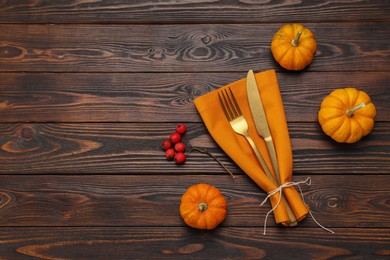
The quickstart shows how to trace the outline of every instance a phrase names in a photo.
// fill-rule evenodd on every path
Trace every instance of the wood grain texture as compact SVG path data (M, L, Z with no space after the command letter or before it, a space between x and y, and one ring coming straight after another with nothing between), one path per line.
M269 228L267 236L263 236L261 230L257 229L240 227L232 228L222 228L209 232L201 232L187 228L166 227L156 228L141 227L137 228L50 228L41 227L37 228L1 228L0 233L0 257L7 259L28 259L32 257L46 259L107 259L113 256L117 259L142 259L146 258L155 259L215 259L323 259L339 258L360 259L387 259L389 255L388 247L389 241L388 229L342 229L336 229L336 234L330 234L317 228L297 229L283 229Z
M74 1L66 0L59 3L50 1L0 1L0 22L5 23L66 23L75 22L100 23L104 22L117 23L189 23L206 22L210 23L243 22L278 22L293 21L306 22L314 20L321 21L352 21L356 20L375 21L389 21L389 6L386 0L365 1L361 0L349 1L264 1L224 1L206 0L178 1L170 0L166 1L138 0L128 1L124 0L108 1L87 0Z
M164 153L160 147L162 140L167 139L170 133L174 131L176 123L158 124L147 123L141 124L117 124L113 123L101 124L94 124L64 123L62 124L0 124L0 174L45 174L49 173L66 174L165 174L199 173L212 174L225 174L224 169L209 156L195 152L191 153L184 167L175 165L166 161ZM387 174L390 169L390 137L389 124L378 122L370 135L362 139L359 143L351 145L339 144L333 141L322 132L318 123L293 123L289 125L294 162L294 173L299 174L338 174L342 173L351 174ZM214 142L202 123L188 125L189 130L187 136L193 145L207 148L235 173L242 174L242 172Z
M0 90L0 122L150 122L202 122L193 104L194 99L206 93L238 80L246 76L245 71L236 73L158 73L154 74L144 73L1 73ZM303 73L288 73L278 72L277 75L288 122L317 122L317 115L322 99L336 88L354 87L365 92L370 96L378 111L376 121L390 121L390 113L388 83L390 79L388 72L349 72L348 77L344 77L345 72L328 72L325 77L321 72Z
M12 25L0 24L0 71L15 72L19 71L72 72L213 72L246 71L250 69L263 70L274 68L281 69L272 56L270 49L272 37L282 24L228 24L174 25L87 25L83 24L73 25ZM318 50L313 62L305 71L390 71L390 56L389 47L390 37L388 33L389 23L369 23L355 22L357 23L338 24L336 29L334 23L309 23L305 24L316 36ZM375 35L374 41L368 35Z
M388 259L390 255L390 199L390 113L388 83L390 79L390 6L387 0L344 0L290 1L150 0L0 1L0 259L324 259ZM294 182L311 176L312 186L302 187L305 199L318 221L337 233L331 234L323 230L308 216L296 229L276 226L271 216L268 221L267 237L262 235L265 217L271 205L258 206L267 195L244 174L211 139L192 102L196 97L244 77L249 69L257 71L276 69L286 112L294 158ZM368 93L377 108L376 124L371 134L354 145L337 144L324 134L317 121L317 114L321 100L335 88L355 87ZM187 227L180 217L178 208L181 196L188 187L199 182L209 183L220 189L228 201L228 216L219 228L211 231L200 231ZM283 69L275 62L270 51L272 36L284 23L301 23L312 29L319 47L313 63L302 72L290 72ZM204 154L191 153L183 166L165 160L160 144L180 121L189 126L188 137L194 145L205 147L219 158L237 177L233 180L216 161Z
M0 226L95 226L174 227L185 226L179 212L180 198L187 188L198 183L208 183L220 189L228 204L228 213L226 219L221 225L227 227L239 226L256 227L259 231L264 225L265 216L270 209L269 202L260 208L260 204L265 198L267 194L246 176L238 176L233 180L230 176L224 175L218 176L192 175L188 174L184 176L154 175L146 177L141 175L137 176L55 176L51 175L39 176L20 176L4 175L0 184ZM390 208L390 200L388 196L390 189L390 176L351 176L345 175L335 176L312 176L294 177L295 182L311 177L312 186L301 185L305 199L316 219L328 228L387 227L390 220L388 212ZM317 227L316 223L309 216L299 224L300 230L309 227ZM275 226L274 218L270 216L266 226ZM376 183L368 186L367 183Z

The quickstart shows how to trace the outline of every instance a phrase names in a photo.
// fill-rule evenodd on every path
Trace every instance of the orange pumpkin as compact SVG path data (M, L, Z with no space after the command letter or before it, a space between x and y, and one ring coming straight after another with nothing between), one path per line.
M227 204L225 199L221 193L216 187L206 184L201 183L190 187L183 195L181 199L180 210L181 217L182 217L186 224L194 228L201 229L213 229L217 227L225 218L227 210Z
M302 25L298 24L288 24L281 27L275 34L272 41L271 46L271 50L274 57L277 62L284 68L290 70L302 70L313 61L315 52L317 51L317 44L313 34L310 30Z
M336 141L342 143L353 143L359 141L362 137L367 135L372 131L376 114L376 109L369 96L365 92L352 88L345 88L343 89L337 89L332 92L322 101L318 115L319 122L324 132Z

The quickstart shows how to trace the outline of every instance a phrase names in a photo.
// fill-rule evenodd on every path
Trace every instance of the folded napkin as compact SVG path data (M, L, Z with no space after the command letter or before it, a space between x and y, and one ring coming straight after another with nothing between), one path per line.
M267 151L267 147L263 138L258 135L253 121L248 102L246 90L246 77L226 86L203 95L195 99L194 103L201 117L211 136L230 158L260 187L266 192L270 193L278 188L265 174L256 156L251 147L244 137L235 133L226 118L221 106L218 96L218 92L224 88L230 87L236 98L242 112L249 125L249 134L252 138L270 169L272 172L272 163ZM290 141L285 114L275 70L269 70L255 74L256 79L275 147L277 155L281 180L281 185L291 182L292 178L292 153ZM309 210L306 204L302 201L302 197L293 186L285 186L282 191L298 221L303 219L308 214ZM274 195L270 196L270 201L273 208L277 206L273 212L275 217L275 221L284 225L289 226L290 220L283 200L279 200L280 192L276 192Z

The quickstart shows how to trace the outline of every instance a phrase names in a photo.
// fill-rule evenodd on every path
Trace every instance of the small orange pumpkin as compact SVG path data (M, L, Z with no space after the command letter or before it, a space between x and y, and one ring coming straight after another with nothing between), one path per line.
M365 92L352 88L345 88L343 89L337 89L332 92L322 101L318 115L319 122L324 132L336 141L342 143L354 143L360 140L364 136L368 135L372 131L376 114L376 109L369 96Z
M317 51L317 44L313 34L310 30L302 25L298 24L286 24L279 29L275 34L272 41L271 46L271 50L274 57L277 62L284 68L290 70L302 70L313 61L315 52Z
M194 228L201 229L213 229L217 227L225 218L227 210L227 204L225 199L219 190L215 187L208 184L201 183L192 186L184 193L181 199L180 210L181 217L182 217L186 224Z

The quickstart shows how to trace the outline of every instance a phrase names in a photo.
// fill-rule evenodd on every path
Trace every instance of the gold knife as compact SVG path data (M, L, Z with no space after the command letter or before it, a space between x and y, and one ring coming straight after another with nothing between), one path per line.
M275 174L279 186L281 183L278 164L276 152L273 142L269 127L260 95L258 89L256 81L255 76L252 70L250 70L247 75L247 95L251 112L258 134L265 140Z
M265 140L277 180L276 180L279 186L281 185L278 163L275 149L270 131L264 109L255 78L255 76L252 70L250 70L247 75L247 95L251 112L258 134ZM290 226L297 226L297 221L295 215L292 210L286 199L282 194L282 199L284 203L291 222L290 221Z

